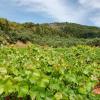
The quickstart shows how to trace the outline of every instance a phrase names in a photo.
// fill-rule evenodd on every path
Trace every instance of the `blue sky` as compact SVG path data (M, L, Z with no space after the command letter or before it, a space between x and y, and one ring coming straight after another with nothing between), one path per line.
M35 23L47 23L54 22L70 22L82 24L89 25L100 26L100 0L0 0L0 17L3 17L8 19L12 21L21 22L29 22L31 21Z

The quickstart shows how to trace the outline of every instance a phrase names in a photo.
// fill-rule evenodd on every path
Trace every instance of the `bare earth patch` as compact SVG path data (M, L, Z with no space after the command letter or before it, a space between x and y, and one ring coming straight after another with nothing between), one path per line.
M24 43L20 41L17 41L15 45L15 46L20 48L24 48L30 45L31 43L30 42Z
M94 87L93 92L95 94L99 94L100 96L100 83L99 83Z
M97 88L93 90L93 93L98 94L100 94L100 88Z

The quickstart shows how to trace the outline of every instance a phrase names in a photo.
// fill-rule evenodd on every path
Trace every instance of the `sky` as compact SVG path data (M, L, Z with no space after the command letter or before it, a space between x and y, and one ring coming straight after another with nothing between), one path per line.
M7 18L9 20L19 22L27 22L40 23L44 23L61 22L69 22L81 24L85 25L98 26L100 27L100 0L0 0L0 17Z

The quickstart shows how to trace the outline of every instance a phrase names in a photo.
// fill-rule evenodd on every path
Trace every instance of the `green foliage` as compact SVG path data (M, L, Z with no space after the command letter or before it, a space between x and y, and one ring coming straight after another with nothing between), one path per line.
M31 41L32 40L32 36L30 34L26 34L20 33L22 34L18 34L16 37L16 41L19 40L25 43L28 41Z
M0 18L0 30L4 31L6 34L9 33L10 29L8 20L6 19Z
M98 38L94 38L96 39L87 40L87 45L94 46L100 46L100 39Z
M97 27L87 26L71 23L60 23L42 24L35 24L31 22L27 23L19 24L21 23L11 22L6 19L0 18L0 36L4 39L0 39L0 43L7 44L5 41L11 44L13 44L20 40L21 41L25 43L25 42L29 41L34 44L45 45L56 47L63 47L67 46L68 47L78 45L85 45L96 46L100 46L97 42L100 41L100 28ZM96 39L97 37L98 39L98 40Z
M94 88L95 83L99 82L100 74L100 63L99 64L100 58L100 48L97 48L85 46L81 46L66 48L58 48L42 47L33 45L26 48L21 48L2 46L0 48L0 100L1 100L6 96L8 96L14 100L13 97L16 98L20 97L24 99L22 100L26 100L26 98L30 98L27 100L80 100L99 100L100 96L100 95L94 95L92 92L93 86Z

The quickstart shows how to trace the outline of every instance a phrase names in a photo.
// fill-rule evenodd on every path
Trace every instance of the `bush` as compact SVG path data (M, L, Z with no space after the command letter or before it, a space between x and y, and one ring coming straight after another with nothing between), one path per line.
M100 46L100 39L98 38L94 38L96 39L88 40L86 44L92 46Z
M20 33L19 35L18 33L16 39L21 41L25 43L28 41L32 41L32 35L28 34Z

